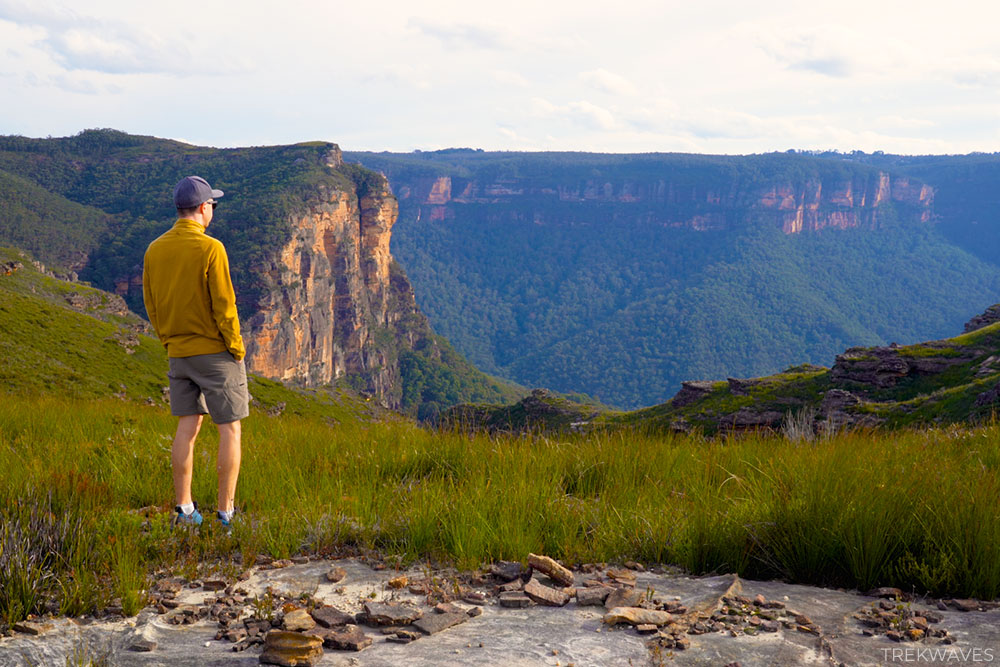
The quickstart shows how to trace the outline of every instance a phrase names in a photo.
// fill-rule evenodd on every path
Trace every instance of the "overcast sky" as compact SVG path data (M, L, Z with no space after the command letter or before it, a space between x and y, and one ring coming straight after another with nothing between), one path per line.
M377 3L296 0L175 2L0 0L0 134L66 136L86 128L106 127L214 146L240 146L329 140L348 150L426 150L454 146L507 150L663 151L746 153L791 149L880 150L899 153L958 153L1000 150L1000 3L994 1L853 0L825 1L669 0L569 1L384 0Z

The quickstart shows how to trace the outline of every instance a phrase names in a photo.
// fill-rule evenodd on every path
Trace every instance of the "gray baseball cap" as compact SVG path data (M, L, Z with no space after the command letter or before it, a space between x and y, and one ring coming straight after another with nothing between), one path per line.
M220 198L224 195L223 191L212 188L206 180L198 176L188 176L178 182L174 189L174 202L177 209L189 209L197 207L207 201Z

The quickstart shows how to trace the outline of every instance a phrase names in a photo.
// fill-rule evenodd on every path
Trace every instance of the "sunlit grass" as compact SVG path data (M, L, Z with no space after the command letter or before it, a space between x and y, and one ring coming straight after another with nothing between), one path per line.
M0 513L7 535L40 523L68 537L39 537L18 552L5 536L0 558L0 611L7 621L39 609L50 598L70 614L109 604L108 592L130 613L143 604L149 574L159 567L194 576L210 566L232 575L262 553L284 558L302 552L332 553L352 545L409 560L431 558L470 568L494 559L524 560L529 552L540 552L572 562L645 561L679 565L695 573L736 572L743 576L866 589L884 584L941 595L997 597L1000 586L1000 425L915 431L846 433L809 443L768 436L711 439L618 432L565 437L469 435L431 432L403 422L381 424L352 421L333 427L316 418L252 416L245 424L243 462L237 500L245 519L230 538L213 529L211 501L215 496L215 430L207 423L196 449L194 496L205 505L207 524L200 535L170 531L171 482L168 451L175 420L162 409L118 401L84 401L4 395L0 401Z

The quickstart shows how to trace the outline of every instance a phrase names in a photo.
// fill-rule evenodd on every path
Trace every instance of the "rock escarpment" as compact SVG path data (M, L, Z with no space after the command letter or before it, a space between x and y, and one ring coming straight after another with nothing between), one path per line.
M550 182L538 177L465 178L453 176L392 177L402 203L416 209L416 219L445 220L455 216L462 205L493 205L499 219L527 220L538 224L577 223L584 221L576 204L615 205L615 216L635 221L702 231L734 228L750 218L772 222L788 234L834 228L876 228L886 217L887 204L894 204L906 210L907 218L927 222L933 221L934 188L909 177L892 175L884 170L841 176L815 174L799 179L778 178L765 182L705 178L704 182L690 183L689 179L655 178L583 178L572 184Z
M400 379L393 348L396 337L414 333L398 330L405 319L420 319L409 283L401 272L394 269L389 249L390 232L397 216L397 203L383 180L361 193L322 187L319 199L291 219L292 238L266 265L258 267L267 288L255 314L249 320L248 367L261 375L312 386L330 383L350 373L368 378L368 389L391 404Z

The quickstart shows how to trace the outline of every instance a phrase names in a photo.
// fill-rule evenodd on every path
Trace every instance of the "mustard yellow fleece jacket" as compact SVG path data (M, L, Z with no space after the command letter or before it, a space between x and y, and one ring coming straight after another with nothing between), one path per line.
M183 218L176 221L173 227L150 244L144 256L143 282L144 302L151 324L166 348L169 357L185 357L229 351L238 361L246 355L241 335L234 291L231 279L227 254L222 242L206 235L203 226L195 221Z

